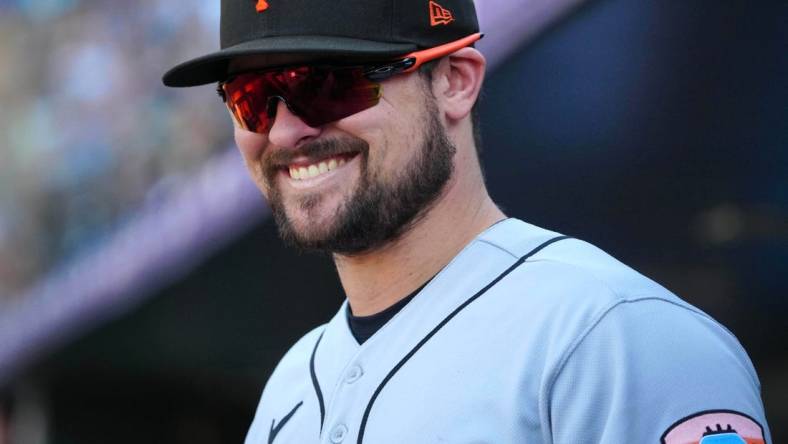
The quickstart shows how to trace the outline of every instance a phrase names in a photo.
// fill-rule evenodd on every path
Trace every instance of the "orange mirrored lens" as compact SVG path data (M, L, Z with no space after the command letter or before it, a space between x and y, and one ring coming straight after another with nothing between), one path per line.
M243 74L222 85L228 109L242 128L264 134L269 131L276 108L276 100L283 100L292 112L299 116L308 126L317 127L344 118L374 106L379 102L381 91L380 84L369 80L364 74L364 69L359 67L347 68L339 68L308 66L256 73Z

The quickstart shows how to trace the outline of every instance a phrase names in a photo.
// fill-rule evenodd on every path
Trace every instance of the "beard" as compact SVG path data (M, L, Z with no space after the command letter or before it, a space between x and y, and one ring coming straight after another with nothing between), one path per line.
M357 152L361 159L361 175L355 190L337 208L330 222L297 228L289 218L280 192L272 180L268 180L270 192L268 200L281 237L286 244L299 250L336 253L346 255L356 255L378 249L396 240L421 218L437 200L453 173L453 160L456 149L438 118L435 104L428 102L421 146L411 164L395 177L389 184L368 170L369 145L359 138L336 139L312 143L304 147L303 151L316 154ZM296 203L307 216L319 206L321 199L319 194L301 197Z

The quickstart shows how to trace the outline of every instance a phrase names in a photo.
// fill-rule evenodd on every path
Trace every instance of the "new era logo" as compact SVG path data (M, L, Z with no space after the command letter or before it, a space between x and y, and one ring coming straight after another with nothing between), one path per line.
M258 0L257 4L256 5L256 11L258 12L262 12L268 9L269 5L266 0Z
M429 1L430 15L430 20L431 26L446 25L455 20L451 12L434 1Z

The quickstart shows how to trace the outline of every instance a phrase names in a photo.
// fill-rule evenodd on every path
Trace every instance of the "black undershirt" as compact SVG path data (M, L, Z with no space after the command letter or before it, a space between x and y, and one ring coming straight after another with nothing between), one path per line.
M346 311L348 324L351 331L357 342L361 345L381 328L417 295L431 280L431 278L424 284L407 296L381 312L367 316L356 316L352 314L349 304Z
M349 304L348 304L346 312L348 324L352 334L360 346L381 328L405 306L435 277L433 276L417 289L401 300L381 312L367 316L354 316L351 311ZM508 219L504 218L492 224L488 229Z

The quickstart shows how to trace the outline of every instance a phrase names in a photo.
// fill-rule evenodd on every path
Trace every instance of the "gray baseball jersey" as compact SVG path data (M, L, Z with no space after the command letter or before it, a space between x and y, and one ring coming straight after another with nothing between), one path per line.
M710 317L592 245L509 218L489 228L464 248L421 292L363 345L357 343L348 328L345 303L331 321L302 337L283 358L267 383L245 444L323 443L394 444L474 443L515 444L654 443L749 444L770 442L759 392L759 382L749 358L733 335Z

